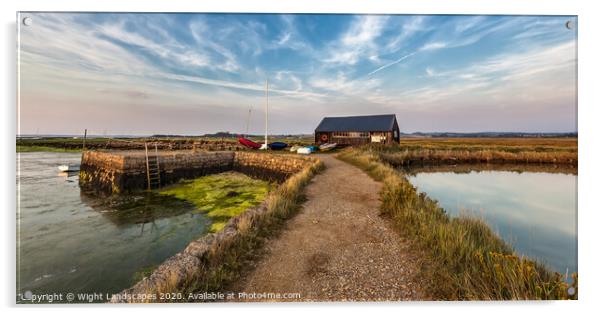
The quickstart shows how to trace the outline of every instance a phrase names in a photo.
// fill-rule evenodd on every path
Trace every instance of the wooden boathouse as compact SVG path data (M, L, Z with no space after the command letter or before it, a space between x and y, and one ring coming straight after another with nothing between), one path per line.
M395 114L388 114L386 115L354 116L342 117L324 117L315 130L315 142L319 144L328 143L335 143L343 145L361 145L371 143L393 144L399 142L400 132Z

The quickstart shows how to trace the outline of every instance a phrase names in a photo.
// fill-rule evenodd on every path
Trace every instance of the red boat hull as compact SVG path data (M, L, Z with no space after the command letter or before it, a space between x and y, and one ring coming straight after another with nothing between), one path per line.
M240 138L238 139L241 144L247 147L254 149L259 149L261 146L261 144L259 144L248 139L242 137L238 137Z

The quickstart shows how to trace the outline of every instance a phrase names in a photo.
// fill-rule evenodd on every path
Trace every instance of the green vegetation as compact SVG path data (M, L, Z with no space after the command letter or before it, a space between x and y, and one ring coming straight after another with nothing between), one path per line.
M434 299L449 300L571 299L577 299L577 275L572 275L573 283L569 286L562 275L549 271L543 266L529 259L516 256L511 247L499 238L482 220L468 217L451 217L433 200L416 190L401 172L381 160L382 149L368 146L343 152L337 157L365 170L370 176L384 183L384 187L381 193L382 203L381 210L384 215L390 217L400 233L412 242L416 251L424 255L420 278ZM575 295L568 295L567 290L571 285L575 290Z
M144 267L135 272L132 278L132 280L134 284L138 282L146 277L150 276L154 270L159 266L157 265L153 265L145 267Z
M21 145L17 145L16 148L16 152L81 152L81 149L66 148L62 148L45 146L33 146Z
M92 137L86 139L86 149L116 149L121 150L144 149L144 142L157 143L159 149L180 150L194 149L211 150L231 150L244 149L243 145L239 144L237 137L195 136L163 136L159 137L134 137L126 138ZM17 138L16 142L17 148L26 151L31 147L44 147L69 150L81 150L83 143L83 137L44 137L42 138ZM313 135L302 135L294 136L270 136L269 141L274 142L278 141L287 143L292 146L295 145L309 145L313 143ZM264 137L255 135L248 138L263 144Z
M265 240L279 232L285 221L294 215L304 200L303 189L315 175L325 167L321 161L315 160L301 171L293 175L271 192L266 199L264 212L251 216L243 217L237 224L238 235L231 243L215 244L211 251L212 255L208 259L208 264L205 275L200 277L188 286L188 291L193 292L216 291L222 290L231 282L237 279L245 268L251 266L252 260L258 256L257 250L261 248Z
M313 160L303 170L293 175L269 193L265 201L265 208L262 212L249 213L241 218L236 225L237 234L218 243L213 243L208 256L204 259L205 265L203 269L189 276L190 281L183 285L176 286L174 281L170 282L163 288L154 290L160 292L164 292L177 289L185 293L219 291L224 289L232 282L238 279L244 270L252 266L251 262L261 254L257 252L262 248L263 243L270 237L278 233L285 222L295 214L304 200L303 189L315 175L325 167L320 160ZM148 294L154 291L150 288Z
M162 189L158 193L164 196L170 196L187 201L195 205L197 212L205 213L212 221L210 232L216 232L222 229L229 219L262 202L271 188L270 184L264 181L253 179L241 173L229 172L218 174L210 175L191 180L185 180L176 185Z
M577 152L577 138L479 138L430 138L424 137L422 138L402 138L400 141L400 148L407 150L414 150L418 149L425 150L448 150L453 151L457 150L464 151L480 151L485 150L501 152Z

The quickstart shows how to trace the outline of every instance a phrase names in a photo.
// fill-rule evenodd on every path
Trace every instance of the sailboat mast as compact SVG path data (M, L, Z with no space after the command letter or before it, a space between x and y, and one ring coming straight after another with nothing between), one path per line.
M248 114L246 124L245 135L246 137L249 133L250 116L251 116L252 107L250 105L248 112Z
M266 149L269 147L267 147L268 145L268 80L266 77L265 88L266 88L265 93L266 100L265 101L265 139L264 141Z

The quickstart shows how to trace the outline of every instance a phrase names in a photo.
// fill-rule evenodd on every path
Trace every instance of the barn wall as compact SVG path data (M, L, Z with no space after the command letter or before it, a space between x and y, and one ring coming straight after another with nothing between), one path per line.
M394 136L393 131L374 131L370 133L370 137L366 138L360 137L336 137L330 132L315 132L315 144L331 143L335 142L334 143L346 145L351 145L355 146L367 144L371 143L371 136L374 134L380 134L384 133L386 136L386 144L396 144L399 140L399 130L398 132L398 136L396 139ZM328 139L326 142L322 141L322 135L327 135Z
M331 142L338 143L336 144L353 145L360 145L367 144L370 142L370 138L363 138L343 137L333 137Z

